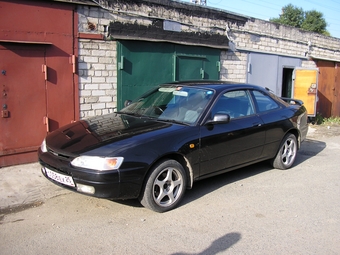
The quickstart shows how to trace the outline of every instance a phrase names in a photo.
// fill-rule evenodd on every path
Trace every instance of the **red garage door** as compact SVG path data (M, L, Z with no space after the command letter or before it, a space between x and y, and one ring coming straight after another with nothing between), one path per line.
M78 40L76 36L78 29L78 16L76 12L76 5L59 1L38 1L17 0L13 1L0 1L1 19L5 22L0 22L0 144L0 167L37 161L37 149L48 132L54 130L79 118L78 77L76 70L76 66L78 50Z
M46 127L43 123L43 117L46 116L46 89L45 76L42 70L42 66L45 62L45 51L44 46L15 46L5 47L0 45L0 79L1 93L0 144L0 166L5 166L9 165L35 161L37 158L36 151L46 134Z

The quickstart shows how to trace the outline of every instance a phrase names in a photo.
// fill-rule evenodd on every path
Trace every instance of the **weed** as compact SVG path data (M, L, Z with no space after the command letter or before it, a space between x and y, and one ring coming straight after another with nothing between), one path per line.
M313 124L320 125L340 125L340 117L334 117L324 118L320 113L316 113L318 114L314 117L316 118L311 119L311 123Z
M340 123L340 117L332 117L328 118L324 118L323 120L323 124L326 125L335 125L333 124L339 125Z
M316 117L315 118L315 122L317 125L321 125L323 123L324 119L321 114L317 113Z

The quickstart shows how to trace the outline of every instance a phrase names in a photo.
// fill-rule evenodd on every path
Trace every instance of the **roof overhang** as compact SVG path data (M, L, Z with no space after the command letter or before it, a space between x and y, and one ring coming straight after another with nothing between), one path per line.
M309 58L315 60L320 60L334 62L340 62L340 59L336 59L330 58L321 57L310 55Z
M34 44L47 45L51 45L54 44L50 42L34 41L28 41L12 40L4 40L0 39L0 43L9 43L24 44Z

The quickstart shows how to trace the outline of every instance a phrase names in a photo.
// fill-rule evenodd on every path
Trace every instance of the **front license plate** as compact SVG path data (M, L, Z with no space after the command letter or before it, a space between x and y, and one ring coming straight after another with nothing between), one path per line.
M71 176L61 174L53 171L49 169L45 168L46 174L47 176L53 180L66 185L70 186L75 187L74 181L73 180Z

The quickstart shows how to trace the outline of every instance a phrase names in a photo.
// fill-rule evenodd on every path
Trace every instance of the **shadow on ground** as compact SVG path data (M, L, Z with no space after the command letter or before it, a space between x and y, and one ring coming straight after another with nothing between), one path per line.
M273 169L268 160L263 162L258 163L229 172L219 175L202 180L194 183L193 189L187 191L180 206L191 202L219 189L224 186L262 173L269 170ZM306 139L302 144L297 156L294 166L296 166L317 155L326 148L326 143L321 141L310 139ZM122 201L113 201L129 206L138 207L142 207L138 200L126 200Z
M241 234L236 232L231 232L215 240L208 248L201 252L197 253L182 253L180 252L176 253L171 254L173 255L213 255L225 251L238 242L241 238Z

